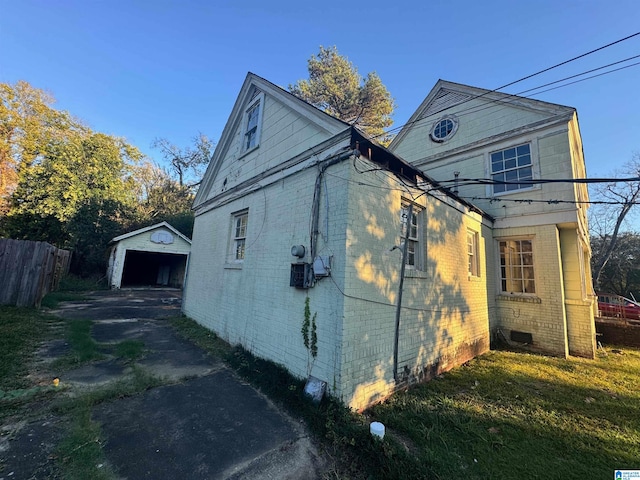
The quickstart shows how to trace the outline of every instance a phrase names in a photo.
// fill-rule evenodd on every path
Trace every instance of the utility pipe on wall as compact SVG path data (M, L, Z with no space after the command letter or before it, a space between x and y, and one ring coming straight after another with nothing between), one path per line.
M407 220L402 253L402 260L398 292L398 298L396 307L395 324L394 350L393 367L393 373L394 381L398 384L398 353L399 333L402 298L404 278L408 247L408 243L410 232L410 228L413 208L413 204L409 202L409 206L407 214Z

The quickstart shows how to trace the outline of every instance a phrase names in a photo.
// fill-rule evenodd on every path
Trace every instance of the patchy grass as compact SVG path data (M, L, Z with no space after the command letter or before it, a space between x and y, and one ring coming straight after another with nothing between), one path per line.
M106 460L102 451L103 439L99 425L91 419L91 409L86 407L77 409L74 413L71 427L56 451L57 468L62 472L63 478L70 480L83 480L87 479L104 480L111 480L116 478L112 471L106 465Z
M145 354L144 342L137 340L125 340L120 342L115 345L114 353L116 357L126 360L127 362L131 362L141 358Z
M54 309L58 307L61 302L70 301L80 301L85 299L87 295L80 293L68 292L54 291L56 292L51 292L46 295L43 298L41 302L41 307L50 309Z
M107 288L106 283L103 278L99 279L92 278L86 279L72 275L66 275L61 279L58 290L49 293L41 300L41 306L45 308L53 309L58 307L60 302L71 301L81 301L85 299L88 292L99 290L103 290Z
M104 358L99 349L99 345L91 336L91 331L92 321L81 319L69 320L67 323L67 338L71 347L71 364L81 364Z
M0 306L0 389L6 390L30 387L30 383L27 378L29 361L33 358L34 353L39 343L50 336L52 326L59 320L31 308L23 308L7 306Z
M70 274L63 277L60 282L58 290L62 292L86 292L98 290L106 290L108 287L105 277L95 278L84 278Z
M513 479L530 478L609 478L615 469L637 468L640 455L640 392L637 387L640 376L640 350L624 349L624 355L609 354L593 361L573 358L568 360L528 354L497 351L489 353L449 372L441 378L399 394L369 411L373 419L383 422L393 436L403 440L425 472L436 478L484 479L489 478Z
M14 416L26 419L36 414L42 404L53 396L59 390L51 385L41 385L36 383L28 377L30 367L40 342L52 337L56 325L60 322L57 318L47 315L32 308L23 308L8 306L0 306L0 421Z
M231 348L228 343L221 339L212 331L200 325L190 318L183 316L177 316L168 319L170 323L178 333L201 348L207 351L212 355L218 358L224 358L231 352Z
M132 375L100 388L88 390L78 397L74 398L69 397L58 400L54 407L55 412L69 416L70 426L67 434L56 451L57 466L65 479L74 480L96 479L101 480L113 480L117 478L107 463L102 448L104 440L99 424L91 419L92 408L103 402L134 395L163 384L163 379L150 374L139 367L134 367Z

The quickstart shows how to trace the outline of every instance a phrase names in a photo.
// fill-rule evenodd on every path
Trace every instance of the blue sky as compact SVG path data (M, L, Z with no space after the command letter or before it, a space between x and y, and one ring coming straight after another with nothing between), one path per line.
M159 154L149 146L155 137L163 137L183 147L200 131L217 141L248 70L284 87L307 76L307 59L322 46L335 46L356 65L361 75L376 70L397 103L394 127L404 124L439 78L491 89L640 31L640 2L629 0L498 1L492 0L361 2L328 1L314 2L117 0L107 1L76 0L0 0L0 82L26 81L55 95L57 108L67 110L98 131L125 137L149 156L159 160ZM577 108L589 176L604 176L640 150L640 65L532 97ZM640 36L504 90L514 93L639 54Z

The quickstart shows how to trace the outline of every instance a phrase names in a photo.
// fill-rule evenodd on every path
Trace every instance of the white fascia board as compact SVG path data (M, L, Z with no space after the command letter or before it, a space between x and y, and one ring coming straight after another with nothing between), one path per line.
M554 212L530 214L525 214L517 216L502 218L496 218L493 225L494 229L500 229L522 227L532 227L546 225L573 224L577 226L578 222L577 214L575 210L564 210Z
M191 244L191 240L165 221L163 222L139 229L113 238L109 243L114 243L131 237L163 227L168 229L175 234L190 244Z

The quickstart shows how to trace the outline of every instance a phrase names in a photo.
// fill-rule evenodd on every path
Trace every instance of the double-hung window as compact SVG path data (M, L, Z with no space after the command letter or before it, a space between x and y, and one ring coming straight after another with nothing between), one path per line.
M258 94L253 100L245 111L243 119L243 152L251 150L257 147L260 141L261 125L264 98L264 94Z
M531 239L515 239L511 240L503 240L499 241L501 288L502 293L515 293L534 294L536 291L534 274L533 255L533 243Z
M478 233L468 228L467 233L467 246L468 268L468 272L469 276L479 277L479 269L478 246Z
M409 203L403 203L401 207L401 242L407 241L407 246L406 265L413 268L421 269L420 240L421 235L420 224L421 213L417 206L413 204L411 215L409 215Z
M234 262L243 262L245 257L246 240L246 236L248 220L248 212L244 211L233 215L232 234L233 239L232 248L232 254Z
M496 152L490 153L491 173L491 177L493 181L498 182L493 185L493 193L501 193L530 188L533 186L529 183L523 184L517 183L523 181L529 181L533 179L533 171L531 150L531 146L527 143ZM499 183L501 182L510 182L508 183Z

